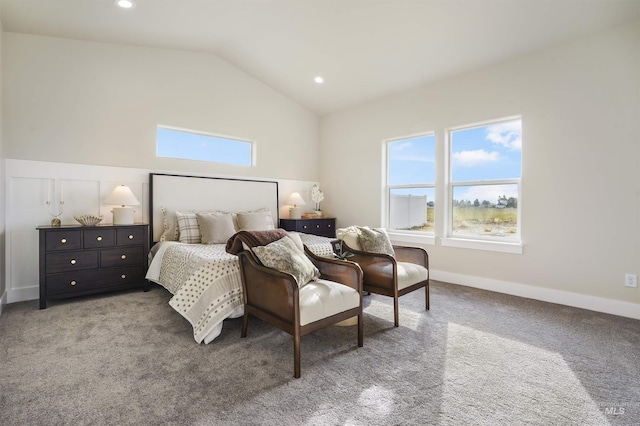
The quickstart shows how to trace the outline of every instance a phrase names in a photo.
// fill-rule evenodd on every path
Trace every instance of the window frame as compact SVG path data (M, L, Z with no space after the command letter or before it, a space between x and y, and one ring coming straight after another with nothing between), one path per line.
M445 158L444 162L445 170L445 190L446 198L444 202L444 237L440 239L443 246L488 250L501 252L521 254L523 250L522 235L522 177L516 178L485 179L458 181L453 181L452 176L453 172L452 157L452 133L456 131L479 128L517 120L522 121L522 116L517 115L457 126L445 129ZM499 237L476 235L453 235L453 212L454 188L465 186L484 186L486 185L516 185L518 197L517 208L517 215L516 238L507 240ZM521 154L521 173L522 171L522 152Z
M400 230L390 229L390 210L391 190L396 189L432 189L435 195L437 192L437 178L438 174L437 149L437 133L434 131L427 131L383 140L382 147L383 164L384 170L383 174L382 197L383 201L382 212L382 222L391 238L396 237L403 241L420 243L435 244L436 226L436 198L434 195L434 225L432 231ZM391 144L395 142L429 136L434 137L434 157L436 160L434 163L434 183L406 184L389 184L390 172L390 164L389 166Z
M156 129L156 141L155 145L156 151L156 158L162 158L182 160L193 161L199 161L209 163L213 163L224 164L229 166L244 167L256 167L256 141L239 137L213 133L197 130L183 128L169 125L157 124ZM220 139L233 142L244 143L248 143L250 147L250 155L249 164L240 164L223 161L213 161L204 159L164 156L159 155L158 150L158 132L160 129L171 130L169 131L179 132Z

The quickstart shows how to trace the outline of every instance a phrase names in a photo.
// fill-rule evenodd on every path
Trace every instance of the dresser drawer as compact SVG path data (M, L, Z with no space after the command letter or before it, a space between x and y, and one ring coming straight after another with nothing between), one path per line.
M100 256L100 263L101 267L109 267L142 264L144 263L144 248L141 246L136 246L134 247L125 247L102 250Z
M330 220L322 220L310 219L297 223L296 226L298 232L307 233L323 236L333 237L335 236L334 221Z
M46 276L46 281L47 295L57 295L69 293L90 292L96 289L107 289L110 287L119 287L134 284L143 283L146 272L146 269L142 266L132 266L134 267L113 268L101 270L89 270L67 273Z
M131 245L140 245L144 243L145 237L145 228L141 227L127 227L125 228L120 228L116 229L116 243L118 246Z
M85 230L83 240L84 248L92 248L111 247L115 245L115 235L114 230L109 228L101 229L98 228L96 229Z
M45 240L45 251L76 250L81 248L82 236L82 231L76 230L71 231L53 232L47 232Z
M98 267L98 252L94 250L87 251L76 251L72 252L50 253L46 254L45 261L46 266L45 270L46 274L90 269L94 269Z
M48 297L59 299L104 292L141 287L147 292L149 284L145 278L147 267L147 254L149 250L149 228L148 224L115 225L108 224L95 226L66 225L58 226L39 226L39 287L40 309L45 309Z

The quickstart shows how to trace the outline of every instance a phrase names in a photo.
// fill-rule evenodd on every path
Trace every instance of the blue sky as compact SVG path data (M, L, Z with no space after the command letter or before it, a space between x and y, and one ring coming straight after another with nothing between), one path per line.
M491 125L454 131L453 130L451 144L451 177L453 182L476 180L521 178L521 152L522 142L521 119ZM435 135L428 135L391 142L389 149L389 184L433 184L435 180ZM517 197L517 185L484 185L459 187L454 192L454 199L465 199L496 202L498 196ZM425 191L413 189L401 191L420 195Z
M214 162L220 162L238 165L251 166L251 143L249 142L227 139L213 136L187 132L158 127L157 134L157 155L160 157L178 158Z

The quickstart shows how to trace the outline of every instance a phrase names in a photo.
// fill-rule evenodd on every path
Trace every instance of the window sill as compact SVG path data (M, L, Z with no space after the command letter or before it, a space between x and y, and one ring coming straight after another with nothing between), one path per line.
M499 252L517 254L523 254L523 245L520 243L513 243L494 241L477 240L457 238L441 238L441 245L447 247L451 247Z
M435 245L435 237L432 235L426 235L414 233L405 233L396 231L386 230L393 244L394 243L413 243L431 245Z

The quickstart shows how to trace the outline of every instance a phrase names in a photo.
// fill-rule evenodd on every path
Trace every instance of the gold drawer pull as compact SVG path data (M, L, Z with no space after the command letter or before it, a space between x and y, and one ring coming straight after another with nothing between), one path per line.
M99 235L96 239L98 240L96 241L102 241L103 238L100 236Z
M135 239L134 238L134 235L132 234L131 234L127 237L131 240Z
M61 241L62 244L66 244L67 240L66 238L62 238Z
M70 283L71 286L74 286L78 283L74 280L72 280Z
M121 276L122 279L125 279L126 277L125 273L124 275L123 273Z
M121 259L124 259L122 260L126 259L126 255L123 254L121 257Z
M73 265L75 265L77 263L76 259L71 259L70 263Z

